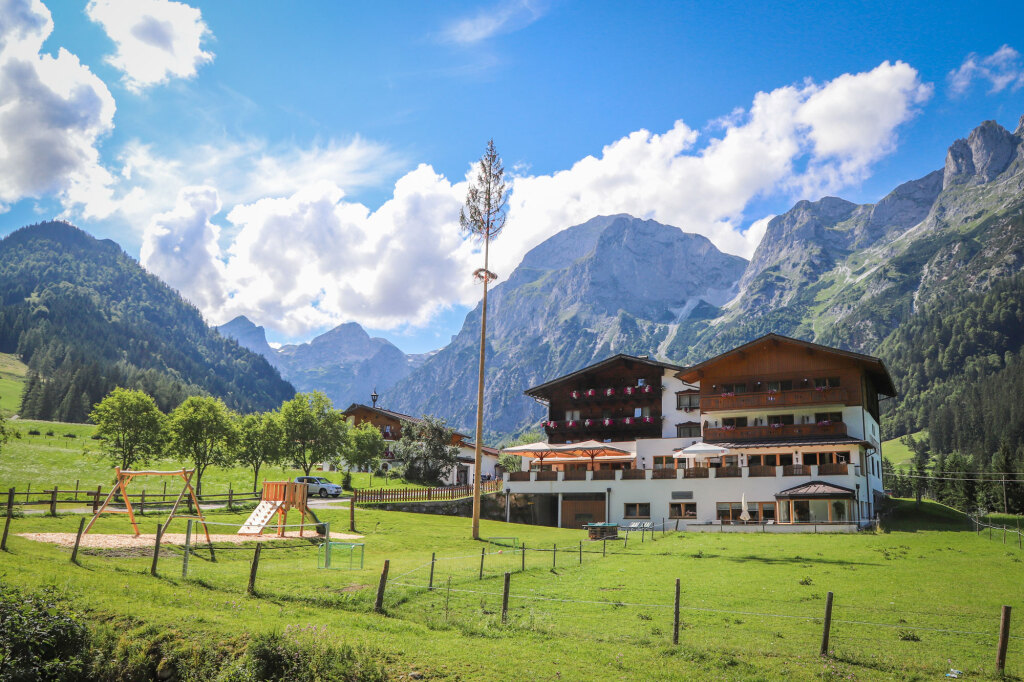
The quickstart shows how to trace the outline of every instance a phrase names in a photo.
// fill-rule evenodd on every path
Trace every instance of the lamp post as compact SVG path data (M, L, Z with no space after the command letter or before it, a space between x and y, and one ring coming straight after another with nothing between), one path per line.
M379 396L377 393L375 387L374 389L370 396L371 397L372 405L374 408Z

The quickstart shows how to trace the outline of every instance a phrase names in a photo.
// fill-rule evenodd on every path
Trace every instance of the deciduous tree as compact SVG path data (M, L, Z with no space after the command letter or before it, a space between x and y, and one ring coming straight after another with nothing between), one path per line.
M169 438L169 454L188 461L195 467L194 481L197 494L201 494L202 478L209 466L229 466L233 460L238 433L232 414L220 399L204 396L191 396L172 411L167 420L167 430Z
M452 429L448 428L443 420L424 416L421 422L403 426L402 436L395 446L396 457L405 463L405 479L433 485L439 484L458 463L458 448L452 445L454 433Z
M350 471L352 467L361 468L365 467L370 473L370 481L372 485L373 470L378 467L385 451L386 443L379 429L367 421L349 430L346 444L342 455Z
M348 434L348 425L341 413L333 408L331 401L321 392L315 391L311 393L300 393L282 405L281 412L288 458L297 468L301 468L307 476L317 463L339 464Z
M258 491L259 475L260 469L265 465L273 465L281 462L286 452L283 427L280 412L267 412L247 415L240 420L238 445L236 453L237 461L250 467L254 473L253 491Z
M160 411L152 397L141 391L115 387L100 403L96 404L88 417L97 425L97 433L103 450L113 463L123 469L129 469L138 464L142 464L161 453L165 442L164 426L166 418Z

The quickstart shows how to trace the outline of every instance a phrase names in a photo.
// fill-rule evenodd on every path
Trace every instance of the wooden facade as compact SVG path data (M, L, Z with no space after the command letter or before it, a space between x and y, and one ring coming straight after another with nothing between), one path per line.
M526 391L527 395L548 404L548 417L544 424L549 443L556 444L586 440L628 441L643 438L659 438L662 431L662 410L663 378L666 369L678 370L683 368L638 357L618 355L589 367Z

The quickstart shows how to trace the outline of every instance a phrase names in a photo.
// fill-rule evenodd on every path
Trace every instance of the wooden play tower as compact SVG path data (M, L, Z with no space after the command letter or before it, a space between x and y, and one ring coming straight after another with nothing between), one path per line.
M246 521L236 533L243 535L260 535L276 514L278 525L277 537L284 537L284 527L287 523L288 510L295 509L301 513L300 532L300 538L303 534L305 521L307 513L313 515L307 506L308 487L305 483L264 481L262 500Z

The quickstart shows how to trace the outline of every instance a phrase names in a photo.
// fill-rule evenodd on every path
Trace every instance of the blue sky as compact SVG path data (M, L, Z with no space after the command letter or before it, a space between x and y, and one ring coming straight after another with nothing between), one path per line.
M0 64L30 63L39 77L0 75L0 87L25 113L0 115L0 139L23 135L30 141L0 157L0 232L56 215L120 244L220 323L241 312L267 327L272 341L302 340L343 321L355 320L411 353L445 344L479 294L468 277L479 256L458 236L457 215L467 171L492 136L514 181L508 232L495 245L497 272L507 276L524 252L557 230L603 212L631 212L706 234L722 249L749 257L767 217L787 210L795 200L831 193L859 202L875 201L897 184L941 167L947 145L987 118L1013 129L1024 110L1023 3L925 4L719 3L486 2L482 3L190 2L96 0L92 3L0 0L0 37ZM62 115L41 117L38 100Z

